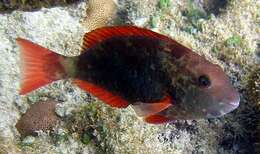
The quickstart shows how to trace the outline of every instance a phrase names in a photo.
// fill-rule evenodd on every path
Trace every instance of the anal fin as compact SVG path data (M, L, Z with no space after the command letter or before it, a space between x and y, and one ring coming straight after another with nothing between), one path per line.
M113 107L122 108L126 108L129 104L126 100L119 96L115 95L101 87L91 83L79 79L75 79L73 82L79 86L82 89L90 93L101 100L105 103Z

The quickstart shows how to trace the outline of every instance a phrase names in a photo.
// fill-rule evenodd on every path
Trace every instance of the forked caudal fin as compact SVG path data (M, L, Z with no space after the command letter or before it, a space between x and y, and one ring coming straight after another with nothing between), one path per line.
M64 78L66 74L63 67L61 63L64 58L64 56L58 54L48 49L34 43L28 40L23 39L21 38L17 38L16 41L20 48L21 60L21 85L20 94L25 94L29 92L54 81L57 80Z

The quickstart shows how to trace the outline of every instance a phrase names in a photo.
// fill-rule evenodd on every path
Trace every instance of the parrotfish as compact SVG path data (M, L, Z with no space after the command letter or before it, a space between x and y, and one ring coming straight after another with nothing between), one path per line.
M21 87L20 94L23 95L52 82L57 80L69 78L82 89L91 94L110 106L120 108L125 108L131 105L138 116L143 118L147 123L158 124L170 122L176 120L186 120L218 117L230 112L238 107L240 99L239 94L231 84L228 77L224 72L221 67L210 62L201 56L171 38L144 28L132 26L114 26L100 28L85 34L83 40L82 51L79 56L67 57L56 53L50 50L25 39L17 38L17 43L20 47L21 51L22 71Z

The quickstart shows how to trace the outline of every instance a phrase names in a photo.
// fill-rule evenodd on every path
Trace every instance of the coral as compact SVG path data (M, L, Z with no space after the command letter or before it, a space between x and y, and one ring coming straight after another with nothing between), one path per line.
M52 130L55 126L60 120L58 116L56 115L55 110L56 102L52 101L47 101L49 102L39 102L35 104L33 104L27 112L23 115L22 116L16 125L16 127L23 138L24 137L28 135L35 135L36 131L43 130L43 131Z
M88 4L87 15L83 21L82 24L89 30L93 30L100 27L107 26L112 19L114 19L117 11L117 7L116 2L115 0L88 0Z

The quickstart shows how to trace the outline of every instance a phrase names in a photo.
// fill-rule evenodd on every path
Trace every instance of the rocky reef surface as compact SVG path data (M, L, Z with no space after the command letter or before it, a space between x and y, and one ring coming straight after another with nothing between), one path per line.
M21 7L11 7L11 11L1 11L0 18L0 104L0 153L124 153L163 153L258 153L260 143L259 136L260 126L259 121L260 85L260 31L259 27L260 21L260 3L256 0L231 0L220 3L215 0L191 0L187 1L177 0L135 0L119 0L110 5L117 11L111 24L132 24L148 28L169 36L191 48L211 61L222 66L231 79L233 84L241 94L241 105L233 112L223 117L209 120L205 119L194 121L178 121L164 125L151 125L143 122L135 116L134 112L130 107L122 110L111 108L72 84L70 80L58 81L25 96L18 95L20 74L19 61L19 51L14 39L18 37L26 38L50 49L67 56L74 56L79 54L82 36L91 29L85 24L89 5L88 1L72 3L62 2L62 6L56 4L49 8L35 7L38 9L18 9ZM37 135L33 134L25 136L19 133L15 126L24 113L28 113L30 107L36 103L52 99L56 102L56 114L63 120L49 131L41 130L37 131ZM94 17L97 10L90 16ZM26 6L30 4L25 1ZM92 4L96 1L92 0Z

